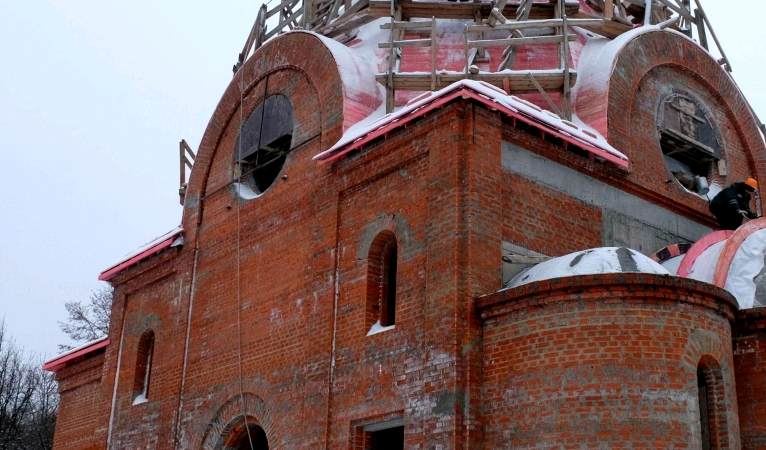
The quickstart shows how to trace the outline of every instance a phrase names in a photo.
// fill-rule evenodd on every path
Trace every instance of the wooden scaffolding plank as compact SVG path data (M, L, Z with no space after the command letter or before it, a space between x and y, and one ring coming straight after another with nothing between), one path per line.
M545 92L561 92L564 81L564 72L557 70L551 71L533 71L535 83L527 75L531 72L526 71L495 73L482 73L468 75L456 72L436 74L435 89L441 89L463 79L471 79L485 82L504 90L504 80L508 80L511 94L539 93L535 81ZM431 73L395 73L391 75L392 90L425 91L430 91L432 83ZM378 82L385 85L389 74L380 74L376 76ZM570 72L570 86L576 82L576 72Z
M339 16L336 20L325 26L316 27L313 31L329 37L334 37L344 33L374 20L367 12L366 10L369 5L369 0L359 0L349 8L346 8L343 14Z
M433 16L438 19L444 18L451 19L462 19L473 20L477 17L488 17L493 5L489 2L476 3L472 2L417 1L409 0L403 0L401 4L402 10L402 20L408 20L412 18L429 18ZM556 3L533 3L528 18L534 20L553 19ZM390 17L391 0L370 0L369 14L375 18L384 17ZM506 4L502 12L505 17L516 17L518 3ZM574 16L579 10L579 2L566 1L566 11L568 16Z
M614 20L604 20L599 26L593 26L585 24L579 25L578 26L593 33L612 39L616 38L624 33L633 29L632 26L624 24ZM570 15L568 7L567 9L567 16L571 19L598 19L598 17L579 11Z

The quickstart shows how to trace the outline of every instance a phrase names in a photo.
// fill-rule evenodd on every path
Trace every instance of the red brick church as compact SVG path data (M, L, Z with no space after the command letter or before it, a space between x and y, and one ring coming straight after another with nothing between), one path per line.
M753 219L734 231L719 231L707 204L720 189L750 177L766 183L766 151L760 123L731 77L710 21L701 5L683 0L475 1L407 0L286 0L271 10L263 7L196 153L181 145L191 175L181 177L182 224L99 275L116 289L108 336L47 362L44 368L56 372L61 398L54 449L309 449L394 450L627 448L764 449L766 438L766 219ZM762 213L758 190L751 209Z

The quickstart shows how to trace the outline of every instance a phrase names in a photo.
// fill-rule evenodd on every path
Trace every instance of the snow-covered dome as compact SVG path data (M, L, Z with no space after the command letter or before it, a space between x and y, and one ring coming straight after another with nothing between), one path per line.
M631 249L620 247L602 247L572 253L540 263L521 272L508 283L507 288L517 287L521 285L543 280L570 276L612 273L646 273L664 275L671 275L668 271L659 264L648 257Z

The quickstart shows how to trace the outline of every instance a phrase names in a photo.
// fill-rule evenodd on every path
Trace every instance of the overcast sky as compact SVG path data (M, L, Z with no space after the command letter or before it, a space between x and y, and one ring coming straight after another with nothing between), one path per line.
M178 141L184 137L196 151L207 123L232 74L231 69L251 27L260 3L244 1L155 1L13 0L0 2L0 300L0 319L4 316L7 329L25 349L54 357L58 343L69 343L56 324L66 318L64 302L87 299L90 292L99 288L98 275L136 248L178 225L182 214L178 199ZM755 12L758 0L701 0L735 69L733 74L760 117L766 120L766 92L762 82L766 56L766 30Z

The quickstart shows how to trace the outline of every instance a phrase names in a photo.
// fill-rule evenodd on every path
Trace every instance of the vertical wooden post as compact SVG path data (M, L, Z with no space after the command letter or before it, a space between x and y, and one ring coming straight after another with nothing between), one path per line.
M564 76L562 90L562 100L561 102L564 115L567 120L571 120L572 116L571 105L570 78L569 63L569 50L568 27L565 4L562 0L559 0L560 15L562 19L562 29L563 39L562 46L563 72Z
M436 17L432 16L431 27L431 32L430 36L431 42L431 91L435 91L436 85L436 23L435 18Z
M706 32L705 30L705 26L704 22L702 18L702 14L699 9L695 9L695 26L697 27L698 39L701 46L707 50L709 50Z

